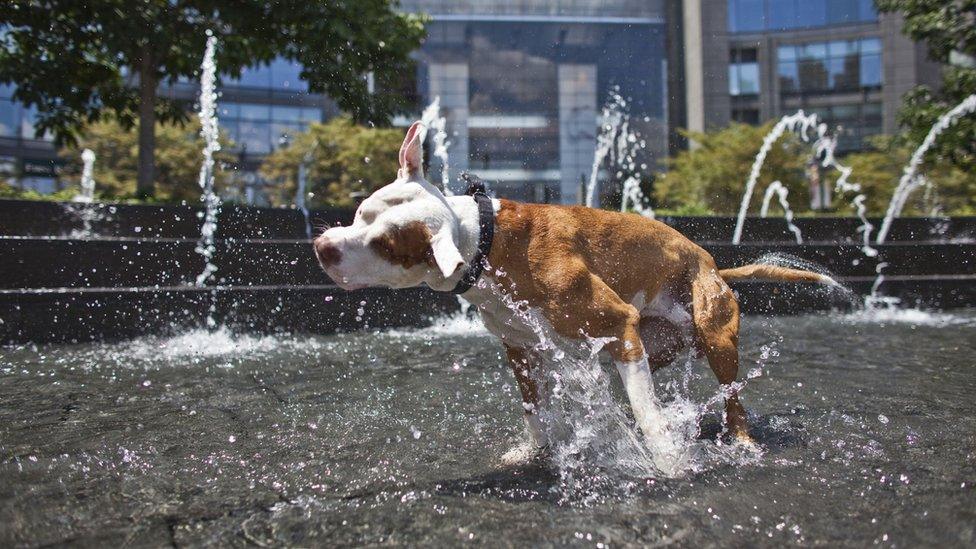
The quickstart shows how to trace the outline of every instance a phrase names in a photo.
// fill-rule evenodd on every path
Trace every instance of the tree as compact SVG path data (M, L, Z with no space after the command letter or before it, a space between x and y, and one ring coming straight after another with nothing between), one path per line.
M676 210L682 213L696 213L733 214L737 213L750 169L766 134L772 129L772 123L757 127L735 123L725 128L704 133L683 131L683 135L699 144L698 148L679 152L676 156L665 160L668 171L656 177L654 195L660 208ZM772 148L763 166L750 211L758 211L761 205L762 190L774 180L780 180L789 191L790 202L798 212L809 203L809 193L804 173L805 162L813 155L810 147L791 134L785 134Z
M184 122L188 119L187 106L157 95L158 84L196 76L209 30L219 38L217 65L224 74L239 76L243 68L269 62L279 56L302 63L302 75L313 92L326 92L357 119L381 121L395 110L403 94L397 93L411 67L410 52L418 46L424 34L421 17L394 12L394 0L222 0L88 0L8 0L0 14L0 82L15 84L14 100L38 107L37 133L52 132L58 145L76 142L80 128L109 114L125 127L133 127L136 119L140 121L137 195L152 196L156 121ZM379 93L370 94L366 80L369 73Z
M969 60L944 69L941 89L936 90L920 85L903 97L903 104L898 117L900 125L905 129L904 142L914 148L920 145L938 117L954 107L966 97L976 92L976 69L973 65L976 47L976 0L876 0L878 10L884 12L900 12L904 17L903 33L915 40L927 42L929 56L934 60L947 65L957 58ZM963 118L949 131L940 136L929 154L944 158L964 171L976 172L976 115Z
M403 135L402 130L371 128L359 125L348 117L337 117L324 124L313 123L306 132L297 135L290 146L278 150L266 157L260 169L262 176L279 183L280 195L272 198L272 202L281 205L294 204L299 167L303 162L307 163L307 190L312 196L309 205L346 207L355 205L355 194L367 194L395 179L399 165L398 154Z
M96 194L104 198L120 200L135 198L137 194L138 160L139 147L138 138L140 134L138 127L126 128L117 121L106 119L84 127L75 145L63 147L58 154L67 161L61 173L61 182L78 189L82 170L81 151L88 147L96 154L93 177L96 182ZM200 124L194 121L183 126L175 124L157 124L154 133L156 137L156 162L155 179L157 190L154 198L159 201L174 202L185 201L193 203L199 201L201 191L197 181L202 158L203 139L200 135ZM230 182L231 176L228 170L217 169L214 173L218 187L226 187ZM227 146L225 138L220 141L225 144L224 150L215 153L217 164L233 162L233 155L226 152Z

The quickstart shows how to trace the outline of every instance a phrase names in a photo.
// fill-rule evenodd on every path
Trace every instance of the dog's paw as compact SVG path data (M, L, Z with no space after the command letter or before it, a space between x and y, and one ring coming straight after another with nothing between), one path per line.
M509 450L501 456L500 460L503 465L508 467L525 465L547 458L549 450L548 446L544 447L540 447L536 446L530 442L526 441L517 445Z

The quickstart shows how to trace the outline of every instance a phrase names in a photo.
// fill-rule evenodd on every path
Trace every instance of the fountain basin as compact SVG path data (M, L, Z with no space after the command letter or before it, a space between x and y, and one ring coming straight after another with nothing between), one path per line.
M522 438L516 388L497 343L475 324L457 322L422 330L370 331L324 336L259 336L202 331L116 343L0 347L0 545L85 545L458 545L463 543L533 545L651 544L773 546L789 544L861 547L872 544L960 547L972 545L976 430L974 313L915 313L910 317L825 314L770 318L747 316L743 322L743 365L762 365L764 375L749 382L742 395L764 453L758 457L725 452L715 438L719 423L715 407L698 420L700 448L716 450L718 458L700 460L700 469L672 478L637 478L601 469L571 485L551 463L505 468L497 458ZM668 398L687 376L690 399L703 403L717 386L704 364L661 370L658 392ZM617 380L612 380L617 403L624 401Z

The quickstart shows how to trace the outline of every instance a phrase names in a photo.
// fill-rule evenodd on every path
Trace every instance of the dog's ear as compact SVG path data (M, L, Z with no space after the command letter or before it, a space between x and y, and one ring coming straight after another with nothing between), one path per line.
M422 143L426 128L420 121L416 121L410 127L407 132L399 152L400 173L405 176L410 176L421 172L423 159L422 152Z
M434 261L436 265L444 277L448 278L455 274L459 268L463 267L465 263L460 253L455 244L451 231L448 227L444 227L436 234L431 239L431 249Z

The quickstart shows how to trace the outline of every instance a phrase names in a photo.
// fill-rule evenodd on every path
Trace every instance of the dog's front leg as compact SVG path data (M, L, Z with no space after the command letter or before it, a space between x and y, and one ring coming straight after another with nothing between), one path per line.
M520 390L522 396L523 418L532 439L533 445L537 451L548 446L548 440L539 417L541 401L539 388L537 382L533 379L535 362L531 352L522 348L505 345L506 353Z
M544 311L558 332L569 337L582 332L592 337L609 337L613 339L606 346L620 374L637 423L647 442L647 446L654 449L657 465L663 470L669 470L678 464L682 454L679 442L675 438L660 403L656 397L646 354L639 330L640 315L636 308L626 302L598 276L591 273L580 262L574 271L572 263L550 271L562 276L557 283L549 283L548 288L558 288ZM589 300L580 300L578 296L589 296Z

